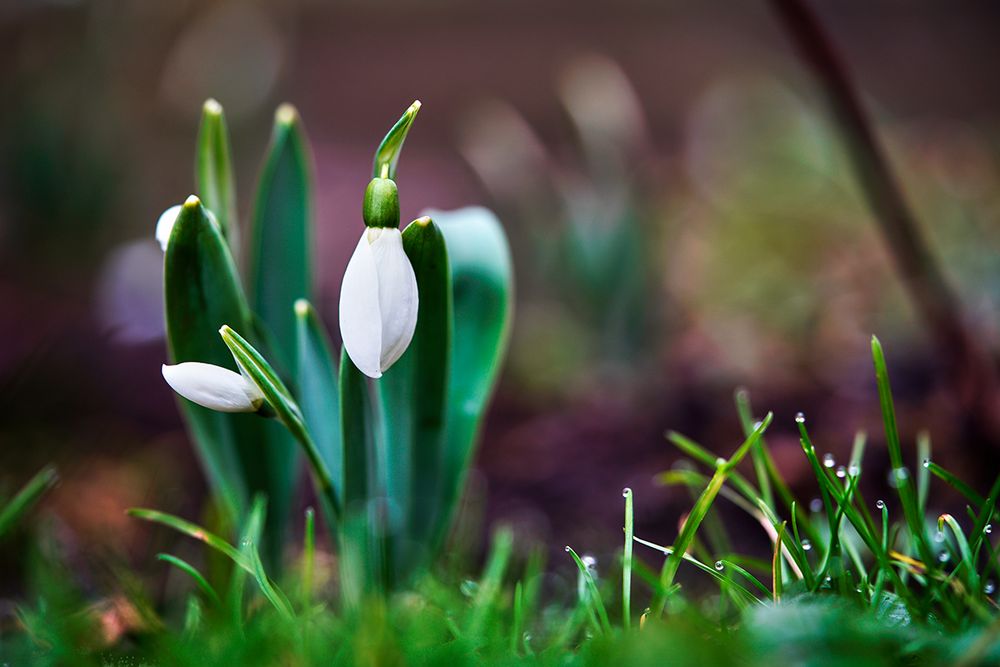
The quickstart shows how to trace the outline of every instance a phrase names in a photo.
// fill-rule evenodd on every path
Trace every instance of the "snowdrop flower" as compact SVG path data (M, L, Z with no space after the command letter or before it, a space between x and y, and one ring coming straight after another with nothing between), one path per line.
M162 366L162 375L174 391L194 403L213 410L231 413L259 411L264 402L264 397L256 385L239 373L219 366L198 362L184 362L179 364Z
M365 193L363 213L366 227L345 272L342 284L339 312L340 329L345 349L355 365L367 376L377 378L402 356L412 339L416 326L418 307L417 283L412 266L404 251L399 224L398 192L394 181L383 177L371 180Z
M182 209L182 205L175 205L165 210L160 216L156 224L155 237L163 251L166 252L167 245L173 228L178 216Z

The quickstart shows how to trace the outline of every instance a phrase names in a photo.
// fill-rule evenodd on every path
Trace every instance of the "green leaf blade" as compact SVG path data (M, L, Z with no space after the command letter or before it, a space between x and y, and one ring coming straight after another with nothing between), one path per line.
M299 402L305 422L328 469L342 505L343 502L344 474L343 432L340 427L339 412L340 397L338 376L339 372L328 336L315 310L308 301L302 299L296 302L295 309L298 336L296 372L299 388Z
M447 245L453 297L453 328L448 387L446 436L444 448L443 479L449 482L443 490L443 506L450 515L462 490L488 402L494 390L508 342L512 319L513 277L509 246L501 224L493 213L484 208L472 207L450 212L426 211L440 229Z
M223 234L228 240L234 256L238 256L239 248L238 220L236 202L236 192L228 130L222 106L215 99L209 99L204 103L198 134L196 149L195 171L197 190L205 206L216 216Z
M434 526L441 520L439 502L441 494L443 453L446 419L447 386L453 317L451 279L445 239L439 227L429 218L420 218L409 225L402 234L404 249L415 272L420 298L416 329L409 348L378 383L385 416L389 494L402 507L409 535L415 544L426 544L431 535L441 531ZM419 558L410 554L400 554L402 561L415 563Z
M373 178L386 178L395 180L399 158L404 142L422 104L417 100L408 108L387 134L377 149L373 163Z
M164 260L165 315L169 356L173 363L196 361L232 368L231 356L217 338L217 330L224 322L249 329L251 316L229 249L219 227L209 216L198 198L190 197L184 204L171 233ZM248 484L238 447L240 442L249 448L260 442L246 425L248 416L218 413L184 400L179 400L201 460L213 487L235 518L245 513L249 500Z

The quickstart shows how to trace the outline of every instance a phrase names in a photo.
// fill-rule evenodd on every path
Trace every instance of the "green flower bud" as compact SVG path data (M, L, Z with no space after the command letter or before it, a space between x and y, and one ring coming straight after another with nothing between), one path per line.
M365 192L363 204L363 219L366 227L383 228L398 228L400 221L400 212L398 190L394 181L387 178L374 178L368 185Z

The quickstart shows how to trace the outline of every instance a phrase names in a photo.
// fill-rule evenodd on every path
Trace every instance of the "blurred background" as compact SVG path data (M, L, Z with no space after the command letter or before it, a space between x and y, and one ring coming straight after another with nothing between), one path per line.
M518 295L511 355L488 422L468 498L481 530L500 519L560 550L568 542L608 557L620 541L621 487L635 488L638 534L669 544L691 499L683 489L657 487L652 478L677 460L663 433L673 428L724 454L743 439L732 392L747 387L758 414L776 411L769 437L780 467L806 499L814 493L795 433L794 414L804 411L819 449L845 461L856 429L868 431L874 498L887 470L869 348L873 332L886 344L905 444L910 450L919 431L930 434L937 459L961 475L993 479L996 451L959 429L961 408L931 338L902 286L819 90L765 3L626 0L576 3L416 1L338 2L0 0L0 483L11 489L47 462L57 464L63 481L46 502L56 535L82 557L149 558L148 532L123 511L142 504L196 519L204 506L205 485L159 366L166 358L162 334L161 253L152 236L158 214L192 192L195 132L202 101L215 96L225 107L232 135L243 224L277 104L293 102L303 117L314 150L319 306L334 335L340 279L360 229L360 202L377 141L414 98L424 103L399 165L403 218L412 219L424 208L484 204L499 212L513 245ZM989 2L823 1L813 3L847 62L924 234L982 348L992 354L997 342L1000 299L1000 8ZM17 548L0 553L0 571L16 572ZM0 576L0 590L16 586L16 577Z

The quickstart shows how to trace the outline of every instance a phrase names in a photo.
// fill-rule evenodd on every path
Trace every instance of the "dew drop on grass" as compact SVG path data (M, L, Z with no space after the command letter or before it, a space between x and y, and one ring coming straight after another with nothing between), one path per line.
M724 564L722 560L717 560L715 563L715 568L717 571L721 571L725 568Z
M836 473L835 473L837 477L842 479L846 477L847 473L846 468L842 465L836 469Z
M879 499L878 501L877 499L876 505L877 509L881 510L885 508L886 506L885 502L883 500Z
M809 506L810 511L814 513L818 513L823 509L823 505L821 499L815 498L810 501Z
M835 464L835 460L834 456L830 453L826 453L823 457L823 465L827 468L833 468Z
M938 543L944 542L945 538L945 534L941 531L937 531L934 536L934 541Z
M720 467L726 464L726 459L722 457L717 457L716 462L717 467Z
M860 466L855 463L851 463L847 469L847 473L852 477L857 477L860 473Z
M906 467L902 467L891 470L889 474L888 481L891 487L896 488L901 488L906 484L909 478L909 473Z
M929 468L931 462L929 458L925 458L922 463L923 467L928 468Z
M984 528L984 533L989 534L993 533L992 532L992 525L990 524L986 524Z
M991 580L986 582L983 588L984 594L989 595L993 594L996 589L995 583Z
M571 551L571 547L568 545L567 544L564 548L564 551L568 553Z
M950 554L946 551L942 551L938 556L938 560L942 563L947 563L950 558Z
M630 487L625 487L622 491L622 497L626 497L632 492Z
M462 582L460 586L460 591L465 597L471 598L475 596L478 591L478 583L472 580L467 579Z
M795 421L800 424L804 423L806 419L804 413L802 412L798 412L795 417Z
M801 542L801 546L804 551L809 551L812 549L812 545L810 541L807 539L803 539Z

